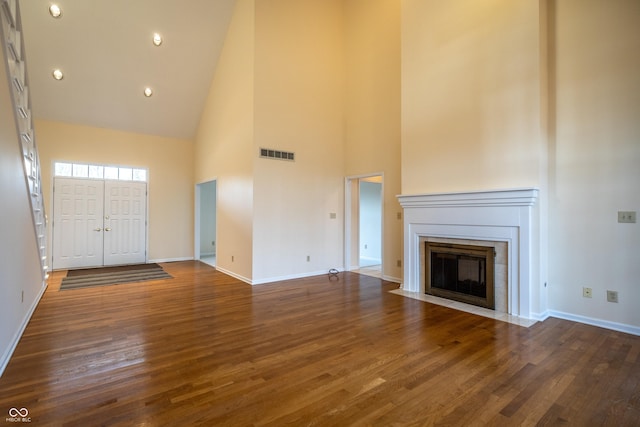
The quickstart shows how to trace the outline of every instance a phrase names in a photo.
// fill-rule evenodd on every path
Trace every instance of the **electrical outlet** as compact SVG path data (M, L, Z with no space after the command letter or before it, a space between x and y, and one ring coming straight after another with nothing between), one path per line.
M636 211L618 211L618 223L636 223Z
M310 255L307 255L306 260L307 258L307 262L310 262Z
M607 301L610 302L614 303L618 303L618 292L616 291L607 290Z
M402 214L401 212L397 212L397 219L400 220L402 219Z
M583 297L588 298L592 298L592 288L584 287L583 288Z
M231 261L234 262L234 257L232 254L231 259Z
M401 260L397 260L397 267L402 267L402 262Z

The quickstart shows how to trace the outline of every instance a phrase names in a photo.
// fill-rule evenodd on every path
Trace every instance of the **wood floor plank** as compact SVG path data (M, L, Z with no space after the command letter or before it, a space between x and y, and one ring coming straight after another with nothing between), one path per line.
M189 261L162 264L173 279L58 292L64 272L53 272L48 287L0 381L0 411L7 415L10 408L27 408L34 426L222 425L239 426L323 425L375 425L386 426L461 425L597 425L640 426L640 337L553 318L526 328L390 294L397 285L376 278L343 272L338 282L325 275L251 287L202 263Z

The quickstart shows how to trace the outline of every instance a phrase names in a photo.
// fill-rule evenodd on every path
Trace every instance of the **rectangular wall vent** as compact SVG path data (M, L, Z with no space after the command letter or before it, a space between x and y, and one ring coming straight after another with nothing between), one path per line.
M295 153L277 150L272 149L260 148L260 157L265 158L270 158L282 160L295 161Z

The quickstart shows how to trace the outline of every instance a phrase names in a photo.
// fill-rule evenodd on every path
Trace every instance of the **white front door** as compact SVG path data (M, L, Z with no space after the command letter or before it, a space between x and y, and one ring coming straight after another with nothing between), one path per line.
M146 183L121 181L105 181L104 230L104 265L115 265L141 263L146 262Z
M86 179L55 178L54 189L54 214L53 231L54 235L53 256L53 268L60 269L100 266L103 264L103 224L104 182Z
M146 183L126 181L109 181L75 178L65 178L55 177L54 185L53 250L52 259L53 269L64 269L98 267L106 265L120 265L146 262L146 208L147 202Z

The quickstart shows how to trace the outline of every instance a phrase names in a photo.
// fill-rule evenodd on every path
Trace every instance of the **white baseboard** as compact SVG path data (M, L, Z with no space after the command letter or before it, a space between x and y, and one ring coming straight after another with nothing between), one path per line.
M163 263L172 262L187 261L191 261L195 259L192 257L181 257L179 258L175 258L155 259L150 259L146 262L149 263Z
M287 280L302 279L309 277L318 276L323 276L329 274L329 270L324 270L320 271L311 271L307 273L292 274L285 276L268 277L268 278L253 280L243 279L239 279L244 281L253 285L262 285L267 283L280 282ZM388 282L401 283L401 281L399 278L390 276L385 276L381 279L388 281ZM337 269L339 273L343 273L345 271L342 269Z
M400 284L402 284L402 280L399 278L391 276L385 275L383 275L383 280Z
M266 284L275 282L289 280L305 278L315 276L328 275L328 270L324 270L322 271L318 271L298 274L282 276L273 277L255 280L250 283L253 285ZM339 270L340 273L344 270Z
M5 370L29 322L37 306L45 292L47 288L47 284L46 281L43 281L41 289L35 299L25 316L17 332L15 333L10 345L0 359L0 378Z
M227 270L219 266L215 266L216 270L230 276L235 278L241 281L251 285L252 283L251 279L249 279L245 277L233 272L229 270Z
M315 276L328 275L328 271L318 271L298 274L272 277L260 279L253 280L245 277L233 272L220 267L216 265L216 269L221 272L237 279L251 285L258 285L272 283L282 281L305 278ZM343 272L343 270L339 270L339 272Z
M546 320L550 315L548 311L546 311L542 313L532 313L531 312L530 317L532 320L541 321L539 322Z
M640 336L640 327L636 326L614 322L578 315L558 311L550 310L548 312L549 316L591 325L604 328L639 336Z

